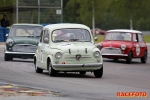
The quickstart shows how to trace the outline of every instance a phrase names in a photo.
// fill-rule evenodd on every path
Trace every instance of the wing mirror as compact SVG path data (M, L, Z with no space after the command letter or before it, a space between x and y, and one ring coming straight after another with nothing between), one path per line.
M44 43L48 43L49 41L49 39L48 38L44 38Z
M98 41L98 37L94 37L94 40L97 41Z
M8 34L4 35L7 37L8 37Z
M137 40L134 40L134 42L137 42Z

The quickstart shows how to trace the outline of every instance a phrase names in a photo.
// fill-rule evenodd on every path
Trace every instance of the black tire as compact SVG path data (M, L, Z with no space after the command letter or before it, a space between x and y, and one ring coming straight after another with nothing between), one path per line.
M50 77L51 76L56 76L57 75L57 71L53 69L51 62L50 60L48 66L50 67L48 69Z
M9 55L5 53L4 55L4 59L5 61L9 61L10 60Z
M85 75L86 73L86 71L81 71L79 72L81 75Z
M118 61L118 58L115 58L112 60L117 61Z
M9 57L9 60L13 60L13 57Z
M132 61L132 54L131 50L128 54L128 56L126 57L126 61L129 65Z
M103 75L103 66L99 69L94 71L94 74L96 78L101 78Z
M141 63L146 63L147 61L147 52L145 50L143 57L141 57Z
M35 59L35 69L36 73L42 73L43 71L43 69L39 68L38 69L37 62Z

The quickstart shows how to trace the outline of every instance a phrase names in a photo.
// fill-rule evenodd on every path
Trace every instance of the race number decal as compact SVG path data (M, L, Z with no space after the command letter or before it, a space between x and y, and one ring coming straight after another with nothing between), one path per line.
M140 47L137 43L136 48L136 55L139 56L140 52Z

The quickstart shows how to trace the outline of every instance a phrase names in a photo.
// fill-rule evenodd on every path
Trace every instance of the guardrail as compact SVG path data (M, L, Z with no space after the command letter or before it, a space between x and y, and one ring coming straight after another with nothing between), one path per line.
M150 31L140 31L145 35L150 35Z

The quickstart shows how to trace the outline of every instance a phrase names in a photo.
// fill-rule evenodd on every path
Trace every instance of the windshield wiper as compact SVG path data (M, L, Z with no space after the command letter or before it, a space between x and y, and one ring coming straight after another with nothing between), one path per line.
M65 42L67 40L63 40L59 39L60 40L54 40L54 42Z
M71 39L68 41L78 41L80 39Z

